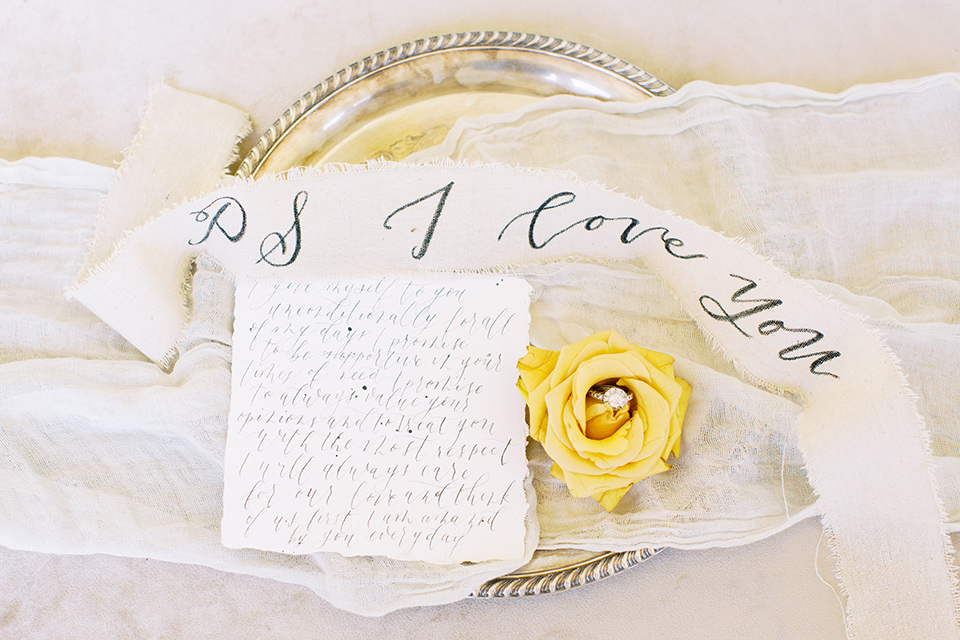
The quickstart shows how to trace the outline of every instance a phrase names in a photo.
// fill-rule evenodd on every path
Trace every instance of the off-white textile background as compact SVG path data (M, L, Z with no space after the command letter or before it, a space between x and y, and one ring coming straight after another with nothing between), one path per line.
M249 1L224 4L203 1L133 4L47 1L5 4L0 29L0 156L10 160L29 155L76 157L109 165L133 136L150 87L163 77L183 88L219 98L251 112L259 131L308 88L333 71L368 53L409 39L449 31L495 28L542 32L577 40L625 57L677 87L695 78L731 83L779 80L822 90L839 90L855 83L913 77L960 69L960 7L942 2L810 2L794 10L778 3L632 2L491 2L478 6L449 2L396 2L381 6L326 2L288 3L281 7ZM825 548L816 557L820 530L812 520L764 542L737 549L667 554L610 581L566 594L511 602L468 602L365 620L335 610L302 589L195 567L108 557L58 557L3 551L0 567L0 632L9 637L257 638L261 637L614 638L654 637L843 638L841 614L833 593L816 577L816 567L830 580Z

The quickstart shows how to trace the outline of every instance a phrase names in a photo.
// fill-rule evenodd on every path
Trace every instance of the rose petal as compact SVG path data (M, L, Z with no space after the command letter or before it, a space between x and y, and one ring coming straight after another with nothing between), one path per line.
M633 485L631 484L628 486L616 489L605 491L591 496L600 503L600 504L606 511L611 512L627 492Z
M616 468L636 458L634 449L639 449L637 442L642 442L642 432L640 437L626 437L620 434L600 441L589 440L584 435L571 430L564 432L558 429L548 429L543 443L544 449L551 458L557 461L563 460L562 465L565 469L580 473L593 474L603 473Z
M529 413L530 434L534 439L542 442L545 433L547 429L548 415L545 396L550 390L549 384L542 383L530 392L527 402Z
M551 376L551 381L554 385L573 373L583 362L597 356L608 352L608 348L605 342L589 338L573 345L568 345L562 348L558 355L558 359Z
M623 478L629 478L633 483L638 482L658 473L669 470L671 467L660 458L656 456L651 456L623 466L611 472Z
M586 416L584 434L590 440L602 440L614 434L623 426L629 422L630 416L629 406L623 407L616 411L609 405L602 401L592 398L586 398Z
M544 429L546 431L550 430L552 423L560 424L564 419L564 415L565 407L569 404L570 392L572 385L572 381L568 379L562 381L557 385L547 390L542 399L543 405L539 408L545 412ZM547 386L545 382L537 389Z
M518 363L519 378L518 385L525 400L528 399L529 391L539 386L552 372L557 362L558 352L535 347L530 345L527 353Z
M692 389L690 384L679 378L675 378L682 388L682 393L676 410L671 421L670 430L667 446L674 456L679 456L680 448L680 438L682 429L682 425L689 402Z
M582 457L575 451L560 441L555 431L548 430L545 438L542 444L548 455L565 471L585 473L602 473L595 463Z

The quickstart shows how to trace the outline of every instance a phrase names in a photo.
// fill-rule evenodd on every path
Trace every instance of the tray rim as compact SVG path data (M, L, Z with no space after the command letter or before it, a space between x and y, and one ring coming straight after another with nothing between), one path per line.
M474 31L431 36L388 48L368 56L332 74L298 99L265 131L243 159L234 174L242 178L255 177L278 144L307 116L336 94L367 78L404 62L450 51L473 50L518 50L557 57L575 61L620 80L650 97L662 97L675 93L674 89L648 72L623 59L591 47L555 37L513 31Z
M598 581L620 573L656 555L666 548L660 548L640 548L633 550L618 552L609 551L600 553L596 556L565 566L537 571L526 571L520 570L487 581L469 596L473 598L493 598L543 595L571 589Z

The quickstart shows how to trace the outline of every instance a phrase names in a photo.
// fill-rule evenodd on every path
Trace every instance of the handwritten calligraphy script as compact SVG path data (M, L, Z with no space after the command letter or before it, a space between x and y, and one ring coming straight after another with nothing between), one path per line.
M657 224L649 225L634 216L601 214L591 211L585 214L573 207L578 195L571 191L562 191L547 197L538 207L515 215L504 225L496 239L501 243L514 223L526 219L526 241L530 249L540 250L567 233L567 239L582 238L583 232L594 232L606 226L618 227L619 233L614 238L615 243L629 245L647 236L658 238L666 254L680 262L710 258L707 254L684 249L685 242L668 227ZM706 294L699 296L700 310L714 321L729 323L743 338L786 336L786 346L776 344L777 355L781 361L805 361L810 374L839 378L837 374L822 368L828 361L841 356L841 352L831 348L816 350L811 347L824 338L824 333L815 328L788 326L782 320L775 318L760 319L755 333L747 332L739 322L753 315L760 314L783 304L783 300L776 298L749 299L742 297L758 287L758 282L748 277L730 273L731 278L746 284L730 295L730 303L756 305L730 313L717 298ZM391 219L399 213L437 197L436 205L420 245L411 251L412 258L419 260L424 257L435 233L447 199L454 185L452 181L442 187L394 210L383 221L384 228L392 230ZM557 210L572 211L572 216L560 216L557 224ZM704 266L704 271L710 271L712 267Z
M515 388L516 364L528 345L530 286L521 279L496 277L444 278L418 276L362 280L306 281L239 279L237 283L232 392L227 445L222 536L225 545L299 554L330 550L346 555L378 555L443 564L522 557L527 504L523 483L527 473L523 400Z
M805 367L810 374L823 378L840 378L834 367L842 354L833 338L815 326L780 317L784 302L775 291L767 292L754 274L732 272L714 264L709 251L688 248L686 235L661 215L657 219L641 215L630 209L583 204L576 192L566 190L531 199L537 206L509 214L493 244L524 242L533 251L548 250L578 252L588 239L607 247L612 254L629 245L651 257L662 256L672 263L670 272L694 264L688 281L704 281L703 276L719 272L728 273L729 282L710 281L711 293L700 294L690 312L711 326L735 330L734 340L762 338L763 348L783 362ZM432 242L444 243L443 231L462 225L469 215L457 202L476 202L474 194L464 197L453 180L388 211L380 226L390 232L403 225L424 229L407 256L415 261L426 260ZM279 227L265 234L261 231L253 236L260 239L256 263L274 267L288 267L294 264L304 247L315 252L319 247L304 242L301 218L310 194L303 188L297 192ZM188 215L198 224L198 236L187 241L190 246L203 245L214 235L217 241L238 244L248 235L248 210L233 196L220 196ZM725 289L734 286L732 293Z

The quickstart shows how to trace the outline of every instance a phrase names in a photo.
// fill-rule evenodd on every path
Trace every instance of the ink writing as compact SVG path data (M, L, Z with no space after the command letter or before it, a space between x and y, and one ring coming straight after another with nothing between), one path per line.
M783 300L775 298L749 298L743 297L758 287L757 282L747 277L730 273L730 277L746 283L730 296L730 302L750 306L729 311L716 298L706 295L700 296L699 301L704 312L713 319L722 322L727 322L747 338L753 337L742 325L744 320L784 304ZM812 359L809 365L809 370L812 374L839 377L835 373L819 369L821 366L841 355L838 350L802 351L822 340L825 335L817 329L797 327L787 327L782 320L768 319L759 323L756 328L757 335L768 336L781 332L797 334L806 339L778 351L779 358L785 361Z
M522 480L526 473L522 400L515 389L516 363L527 345L529 284L506 278L435 279L394 277L379 279L299 282L242 280L238 284L225 497L225 543L291 553L325 551L445 562L521 556L526 504Z
M440 196L430 221L426 229L421 245L412 249L411 254L414 259L422 259L426 253L435 232L439 218L442 212L447 199L455 182L452 181L443 187L402 206L396 209L392 212L383 220L383 227L389 230L393 228L389 223L393 216L402 211L438 195Z
M573 192L566 191L552 195L536 208L516 215L502 228L497 239L502 241L506 232L515 222L529 216L527 238L529 246L534 249L541 249L561 235L577 228L581 228L586 231L594 231L600 228L606 223L621 222L625 224L619 236L620 243L629 244L647 234L658 235L665 249L672 257L683 259L706 258L704 254L678 252L684 245L683 240L673 235L668 227L658 226L645 227L637 218L622 216L608 216L596 214L581 218L558 229L541 238L538 234L545 223L540 220L545 212L571 204L577 199ZM391 219L398 213L439 195L437 203L420 244L411 250L411 254L414 259L422 259L425 255L436 230L440 216L455 182L450 182L443 187L410 202L392 211L383 221L384 228L392 230Z
M225 236L230 242L235 243L241 240L246 230L247 220L246 213L239 201L231 197L221 197L214 200L204 208L190 213L200 223L207 223L205 232L199 240L188 240L189 245L199 245L207 240L215 228ZM231 228L236 227L232 232L225 228L221 222L221 218L225 218Z
M718 300L710 296L704 295L700 297L700 304L704 311L715 320L728 322L746 337L751 337L737 322L743 318L751 316L782 304L782 300L776 299L746 299L742 297L757 287L757 283L751 279L731 273L730 276L747 283L747 284L733 293L730 298L731 302L757 305L733 314L727 312ZM713 303L707 306L707 302Z
M203 236L195 240L188 240L188 244L193 246L204 244L216 230L232 243L238 243L243 239L247 229L247 213L244 207L236 198L225 196L214 199L211 203L199 210L190 213L198 223L206 224ZM308 193L304 189L295 195L293 202L293 220L291 226L284 232L277 231L268 233L260 242L260 258L257 263L263 262L274 267L288 266L296 260L301 250L301 224L300 217L308 198Z
M265 236L260 245L260 261L275 267L281 267L290 265L297 259L301 248L301 233L300 216L309 196L306 191L301 191L296 194L293 203L293 221L291 227L284 233L272 232ZM286 257L285 261L271 259L271 255L279 248L281 258ZM288 242L290 234L294 235L292 241ZM293 245L288 247L289 243Z
M703 253L685 254L676 252L685 245L682 239L672 236L668 228L661 226L644 227L639 219L622 215L610 217L599 214L584 217L566 225L542 238L538 238L538 232L542 224L540 220L544 212L572 204L576 199L575 193L566 191L551 196L535 209L518 214L505 225L498 235L498 240L502 240L508 228L520 219L529 216L530 218L527 229L527 242L532 249L541 249L563 234L580 227L586 231L594 231L601 228L606 222L627 222L619 237L621 244L629 244L649 233L659 236L665 250L673 257L686 260L706 257Z

